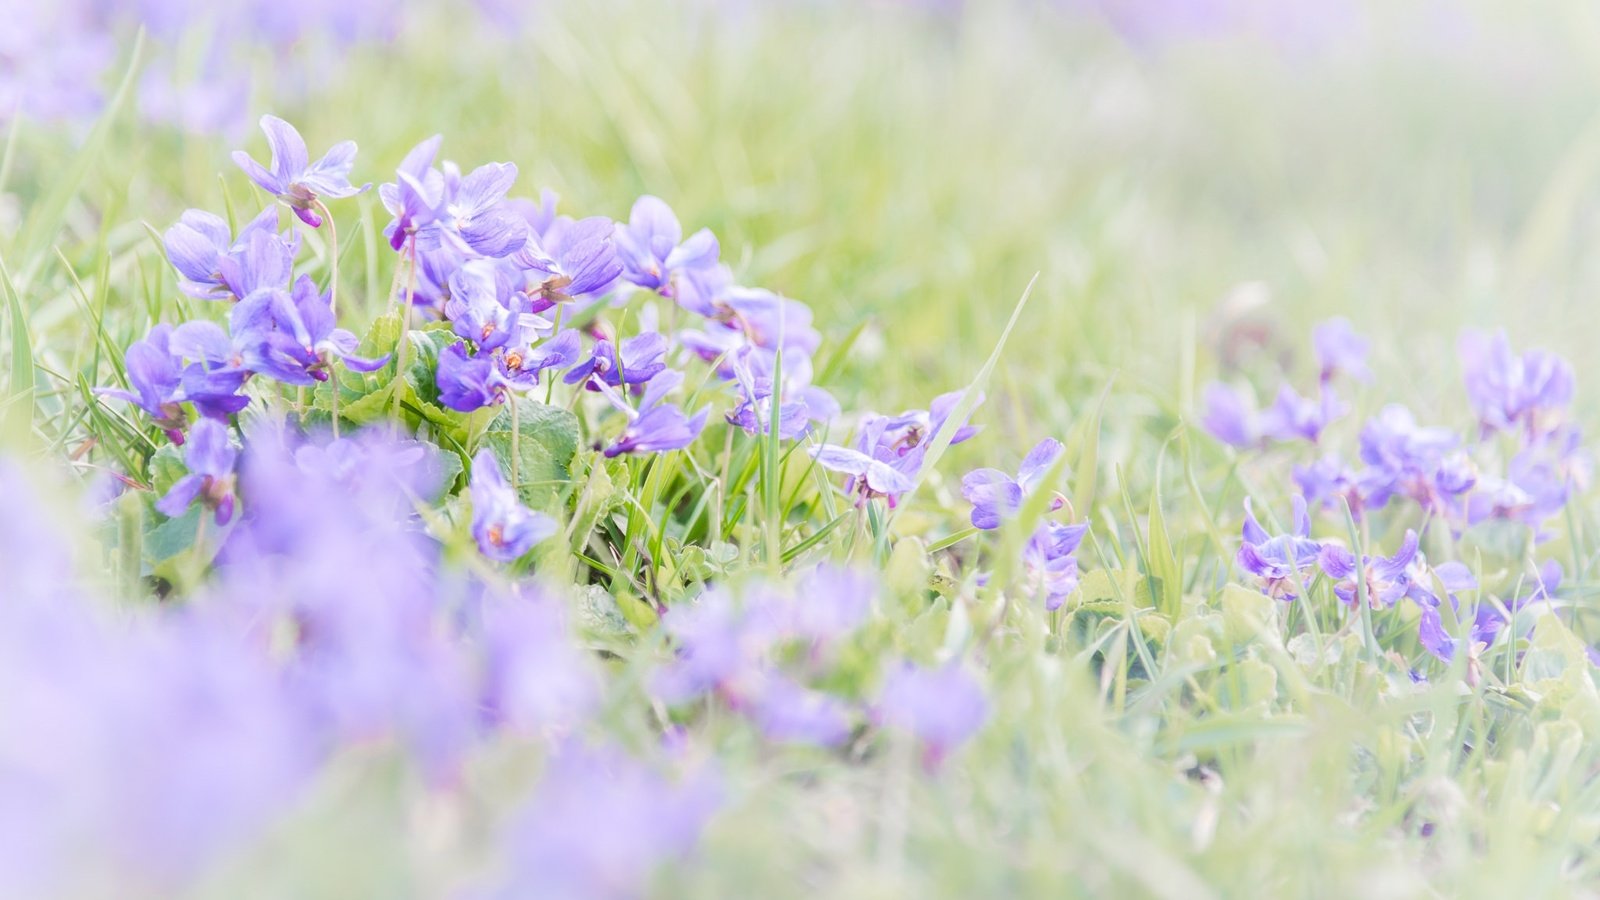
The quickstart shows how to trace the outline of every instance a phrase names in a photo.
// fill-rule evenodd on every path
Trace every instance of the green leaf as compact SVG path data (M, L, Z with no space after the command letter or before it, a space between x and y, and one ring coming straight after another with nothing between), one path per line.
M35 407L36 390L33 353L27 320L24 315L19 296L8 269L0 261L0 283L5 289L10 335L10 367L4 404L0 409L0 421L5 427L0 429L0 433L25 436L31 432Z
M154 496L164 496L178 480L189 473L180 449L170 444L165 444L151 457L148 464L148 480Z
M180 517L165 520L148 531L143 542L143 549L146 562L153 565L166 561L191 548L198 533L200 518L203 512L202 506L194 505Z
M515 470L518 492L523 502L535 509L552 509L572 481L571 467L579 446L579 431L577 417L568 410L522 398L516 398L518 438L513 442L513 414L510 406L503 410L490 422L483 436L483 444L493 449L508 479ZM516 465L512 464L514 442L518 459Z
M1173 551L1162 507L1159 484L1152 490L1148 518L1148 534L1146 567L1149 574L1159 589L1152 591L1157 606L1164 614L1174 617L1180 613L1182 587L1179 563Z

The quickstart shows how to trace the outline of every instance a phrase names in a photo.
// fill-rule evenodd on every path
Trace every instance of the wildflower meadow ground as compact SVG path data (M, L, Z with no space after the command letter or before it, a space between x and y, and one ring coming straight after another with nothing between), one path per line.
M1591 896L1600 891L1600 535L1595 479L1600 202L1600 15L1579 5L1109 0L554 2L0 0L0 897L412 897Z

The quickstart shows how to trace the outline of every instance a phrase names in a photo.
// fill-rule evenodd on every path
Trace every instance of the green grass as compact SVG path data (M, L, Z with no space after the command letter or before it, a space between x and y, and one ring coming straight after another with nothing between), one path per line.
M1600 71L1600 16L1575 10L1496 14L1491 33L1462 49L1392 30L1366 55L1284 53L1243 40L1144 55L1046 12L973 10L960 22L878 7L845 11L777 4L725 20L605 4L585 15L542 14L531 36L481 51L460 29L408 37L406 62L372 49L352 53L314 98L259 103L299 124L314 149L348 137L361 142L356 180L383 181L414 142L442 131L448 159L519 163L519 193L555 188L567 212L623 217L636 194L662 195L690 228L711 226L741 279L811 303L826 341L817 366L846 408L894 412L974 382L987 382L980 438L950 449L904 509L862 521L800 455L761 439L703 442L690 454L582 469L575 515L593 514L597 538L575 529L564 566L610 586L631 622L649 624L642 595L680 601L707 572L756 572L845 555L881 568L891 590L857 651L862 672L892 649L929 661L965 652L981 663L994 711L988 727L935 777L916 771L905 754L772 752L729 715L696 722L697 747L721 759L733 801L713 823L694 865L664 874L663 892L686 896L1534 896L1594 891L1600 826L1600 696L1581 645L1593 635L1595 497L1585 495L1538 557L1563 560L1573 629L1548 621L1524 644L1491 650L1479 686L1430 661L1431 683L1414 687L1405 670L1422 662L1402 609L1377 614L1389 654L1317 583L1312 617L1230 584L1243 496L1283 514L1288 465L1238 460L1193 425L1198 386L1221 372L1267 384L1281 364L1306 384L1311 323L1339 312L1375 339L1376 384L1360 393L1343 437L1384 402L1406 402L1433 423L1469 427L1452 347L1461 326L1493 326L1569 356L1579 374L1579 421L1595 425L1600 141L1592 99ZM22 212L0 230L8 387L0 438L11 451L144 480L156 445L124 409L95 401L86 388L120 383L121 350L156 323L217 313L178 294L155 237L189 206L249 215L262 201L226 160L236 142L151 131L122 110L83 139L25 122L6 136L5 186ZM507 750L469 774L455 820L420 785L354 757L323 778L302 813L205 891L339 895L436 892L473 856L479 800L527 779L528 761ZM1057 615L973 582L974 562L1006 567L1027 529L968 537L958 476L978 464L1009 468L1047 435L1070 447L1055 482L1094 529L1079 553L1086 588ZM371 194L339 208L340 315L359 332L383 312L396 258L373 232L387 218ZM1523 555L1471 538L1461 548L1496 593L1512 589ZM1412 520L1391 513L1369 541L1390 550ZM394 880L338 891L329 879L382 869ZM1249 326L1266 346L1230 359L1230 337ZM668 509L688 515L687 535L654 530ZM312 274L327 279L327 247L311 237ZM638 710L619 715L619 733L647 733ZM1317 533L1343 536L1345 522L1325 515Z

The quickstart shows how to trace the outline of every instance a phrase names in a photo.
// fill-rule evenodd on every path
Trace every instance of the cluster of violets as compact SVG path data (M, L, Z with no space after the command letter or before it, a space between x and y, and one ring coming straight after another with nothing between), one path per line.
M1319 368L1316 396L1306 397L1285 381L1271 406L1258 408L1247 389L1216 383L1206 388L1202 421L1208 432L1229 445L1273 461L1300 459L1291 472L1296 490L1290 530L1273 536L1259 524L1248 502L1238 563L1271 596L1294 601L1319 574L1332 582L1334 595L1352 607L1364 599L1374 609L1390 609L1404 599L1417 605L1420 646L1442 660L1452 660L1463 639L1475 661L1526 603L1547 599L1561 581L1561 567L1552 560L1520 582L1517 597L1479 603L1458 637L1443 628L1442 604L1459 613L1458 593L1478 590L1476 579L1459 560L1432 565L1420 551L1419 532L1443 531L1452 542L1476 527L1522 528L1531 547L1553 537L1546 528L1591 481L1592 461L1569 414L1575 386L1571 366L1553 353L1536 350L1516 353L1503 333L1466 332L1458 342L1466 392L1476 422L1466 435L1441 425L1422 425L1410 409L1393 403L1384 407L1358 429L1356 462L1347 461L1331 444L1327 430L1350 410L1335 390L1340 379L1371 380L1367 365L1369 343L1342 318L1319 324L1312 336ZM1393 555L1357 554L1339 539L1313 540L1311 512L1319 510L1344 525L1411 522Z
M611 896L637 893L658 863L686 852L723 797L714 770L669 752L629 754L588 725L608 699L600 662L568 634L563 603L548 590L450 569L416 509L446 489L441 452L429 444L375 432L324 442L265 426L247 444L240 486L254 499L233 528L209 579L183 603L114 611L63 533L28 515L42 495L22 468L0 461L0 561L12 586L0 615L0 684L13 699L0 714L0 790L15 801L0 808L0 891L11 897L110 892L170 895L302 807L314 793L319 771L362 747L385 746L405 755L443 797L460 792L462 769L476 749L496 740L527 743L547 755L546 773L500 837L511 871L500 876L505 895Z
M338 388L337 371L382 372L395 354L358 355L358 338L337 325L332 290L295 271L302 229L333 228L328 204L368 190L349 181L357 147L345 141L314 162L294 127L269 115L261 121L272 154L266 165L238 152L239 168L276 202L234 233L221 217L191 209L164 236L182 292L226 307L225 320L159 324L126 352L127 385L101 394L137 407L182 453L187 470L153 504L174 519L201 504L216 557L182 602L144 611L133 624L101 618L94 590L73 580L65 549L26 549L15 647L0 655L0 681L49 703L14 705L1 732L15 736L32 789L84 797L47 823L3 821L4 834L31 833L16 860L0 852L0 885L41 886L71 870L62 861L84 851L167 885L181 884L295 809L325 765L353 747L377 743L401 749L439 790L451 790L474 750L492 741L533 741L548 755L545 778L502 838L510 867L505 895L631 896L661 863L686 854L725 795L710 763L691 765L692 733L669 720L654 753L614 746L590 725L607 703L652 702L692 718L700 702L724 703L770 743L835 748L897 733L934 769L985 723L988 705L979 682L959 657L935 666L889 661L870 696L838 693L840 653L875 612L877 582L861 572L820 566L784 583L716 586L663 611L661 632L670 649L641 696L613 689L601 661L569 636L560 598L508 568L560 529L554 516L528 507L487 445L472 456L467 494L477 558L460 558L429 507L449 504L448 451L385 424L329 436L291 414L299 388ZM516 167L495 162L466 173L436 160L438 137L415 148L378 195L393 217L385 232L399 259L393 303L449 339L432 370L439 403L461 415L510 402L538 386L598 409L604 455L669 452L689 446L706 426L710 408L688 415L673 400L691 364L726 403L726 425L761 439L802 440L840 414L836 402L810 381L819 336L803 303L735 284L709 230L688 235L660 199L640 198L626 223L558 216L548 193L539 204L508 197ZM956 417L962 392L896 416L862 415L853 447L813 444L816 463L845 474L844 493L861 504L893 501L915 486L934 441L963 442L978 430ZM983 471L970 476L975 523L991 528L1013 514L1061 450L1050 440L1028 457L1019 480ZM1030 540L1025 558L1052 604L1071 589L1080 527L1050 527ZM34 742L48 708L67 707L75 718L64 741ZM661 306L685 327L617 335L611 321L662 322ZM106 790L72 783L86 771L107 773ZM143 811L151 796L163 797L161 816ZM296 217L280 231L279 207Z

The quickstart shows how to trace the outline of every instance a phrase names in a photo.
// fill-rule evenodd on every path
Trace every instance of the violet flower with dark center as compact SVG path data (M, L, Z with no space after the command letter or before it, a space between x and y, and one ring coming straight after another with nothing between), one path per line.
M500 348L519 333L519 313L512 309L512 289L507 278L485 260L475 260L466 263L449 277L450 296L443 306L444 317L451 322L453 332L472 341L481 352Z
M441 405L460 412L469 412L504 402L510 395L513 385L502 370L500 360L491 353L480 353L469 357L466 341L459 341L439 354L435 375Z
M896 506L899 496L911 490L915 483L914 478L891 465L854 449L830 444L809 448L809 452L821 467L849 476L845 490L847 494L858 494L857 506L875 497L883 497L891 509Z
M1323 430L1346 410L1330 387L1322 386L1316 399L1305 398L1286 383L1281 385L1273 404L1264 410L1258 409L1254 399L1247 391L1220 383L1212 383L1205 388L1201 418L1201 425L1216 438L1236 448L1247 449L1260 446L1267 441L1288 442L1299 440L1317 443Z
M445 188L444 176L432 165L442 141L442 135L435 135L421 142L408 153L397 170L397 181L379 186L379 196L386 210L394 217L386 226L384 232L393 250L398 251L410 241L424 228L434 223L442 211Z
M875 717L880 724L905 731L922 745L924 766L931 771L937 769L950 753L978 732L988 716L989 705L982 689L957 661L934 668L924 668L908 663L901 664L889 672L874 707Z
M566 329L531 347L514 345L504 349L501 356L507 380L515 387L526 388L538 383L541 372L547 369L563 369L576 363L582 354L581 336L575 329Z
M626 453L663 452L688 447L703 431L710 409L706 406L692 416L686 416L679 407L665 402L666 395L677 389L684 379L683 373L672 370L663 370L645 385L643 396L636 410L629 406L624 398L604 382L591 380L590 384L596 386L614 406L627 415L629 423L616 441L603 451L608 458Z
M740 401L725 417L726 421L741 428L749 435L767 434L775 428L780 438L794 441L809 432L812 416L811 409L803 399L777 403L777 423L773 424L774 391L770 371L759 375L752 369L750 347L736 351L730 362L739 391Z
M617 255L614 241L615 223L605 217L591 217L580 220L558 219L541 235L530 235L525 245L515 256L516 262L527 271L529 283L528 292L535 302L535 311L584 295L601 292L612 284L622 272L623 266Z
M617 387L642 384L651 380L666 369L664 357L669 345L666 338L657 332L649 331L622 341L620 356L615 345L609 339L596 340L590 356L570 369L564 379L567 384L586 383L590 390L599 390L598 383Z
M235 151L232 159L261 188L288 204L300 219L312 228L318 228L323 220L314 210L320 198L339 199L350 197L369 189L370 183L357 188L348 179L358 147L353 141L343 141L335 145L318 161L311 164L305 142L297 130L287 122L274 116L262 116L260 124L271 150L271 169L264 168L243 151Z
M1245 501L1245 517L1241 546L1235 559L1240 568L1258 579L1263 593L1277 599L1293 601L1308 579L1308 574L1316 565L1323 548L1321 544L1309 538L1311 526L1304 497L1295 496L1293 502L1292 530L1288 533L1270 537L1254 516L1249 497Z
M1450 594L1476 587L1476 579L1462 563L1451 561L1430 568L1418 552L1418 539L1415 531L1408 530L1400 548L1392 557L1364 555L1359 565L1353 553L1342 545L1329 542L1323 544L1317 560L1322 571L1335 581L1334 592L1345 604L1356 605L1361 585L1355 580L1362 577L1368 604L1375 609L1391 607L1402 598L1408 598L1422 607L1437 605L1439 598L1432 592L1435 577Z
M183 430L187 426L188 416L182 405L186 398L182 390L181 361L172 354L169 343L173 330L169 324L154 325L146 338L130 345L125 355L125 367L131 391L108 388L97 388L95 393L129 402L141 408L175 445L184 444Z
M1016 479L994 468L981 468L968 473L962 480L962 496L974 506L969 518L974 527L987 530L998 528L1003 521L1019 511L1024 501L1032 492L1060 455L1064 448L1059 441L1047 438L1035 446L1024 458ZM1051 512L1060 509L1066 500L1058 494L1050 506Z
M473 510L471 531L481 552L489 558L503 562L511 562L523 556L536 545L556 533L558 527L550 517L528 509L521 504L514 489L506 483L498 461L491 450L484 448L474 457L470 483L470 491Z
M319 291L309 276L302 275L295 283L292 294L278 290L259 291L246 298L236 310L235 339L250 348L245 366L252 371L292 385L308 386L328 379L332 364L337 360L352 370L362 372L376 371L388 363L389 354L373 359L355 355L360 343L353 333L337 327L329 296Z
M210 419L202 419L191 428L190 439L185 449L185 462L189 470L155 505L157 510L170 517L180 517L197 498L205 507L214 511L217 525L225 525L232 519L236 505L234 492L235 480L234 470L238 452L232 445L225 425Z

